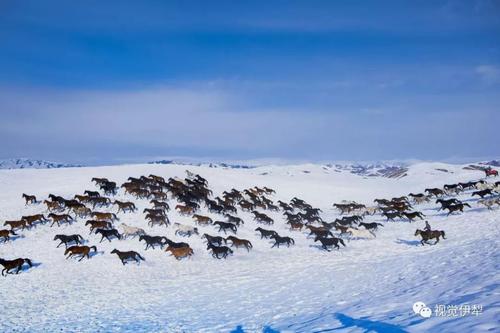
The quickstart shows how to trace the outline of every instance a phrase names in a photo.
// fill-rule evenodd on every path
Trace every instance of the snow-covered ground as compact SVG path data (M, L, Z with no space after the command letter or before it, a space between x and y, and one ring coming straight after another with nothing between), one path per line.
M366 222L383 222L375 240L350 240L340 251L323 252L302 232L288 230L280 213L270 213L276 222L272 229L295 238L296 246L272 249L269 241L260 239L253 231L257 226L249 213L237 211L246 223L238 230L238 237L251 240L254 247L250 253L240 250L226 260L212 259L200 237L182 238L174 236L172 227L148 227L141 211L150 205L144 200L136 200L119 192L117 199L134 200L140 210L132 214L119 214L120 222L142 227L149 233L189 242L195 251L191 259L178 261L159 249L144 251L144 244L135 239L99 243L100 236L89 235L82 219L72 225L50 228L48 224L22 232L23 236L0 246L0 258L29 257L37 264L19 274L0 278L0 331L37 332L281 332L493 332L499 330L500 274L499 237L500 210L487 211L466 193L458 197L472 205L464 214L447 217L433 204L417 206L427 217L432 227L446 231L447 239L434 246L420 246L414 234L416 228L423 228L424 222L387 222L380 216L367 217ZM358 176L346 171L340 172L317 165L265 166L249 169L216 168L176 165L139 165L41 170L0 170L0 221L17 219L24 215L39 213L46 208L41 205L25 206L21 193L31 193L41 199L52 193L68 198L87 189L97 189L89 180L93 177L106 177L120 184L130 176L155 174L165 177L185 177L186 168L206 178L215 196L230 188L242 189L256 185L274 188L277 192L271 199L287 201L296 196L323 210L322 218L332 222L338 215L331 203L352 200L371 205L374 198L390 198L459 181L476 180L483 177L482 172L442 163L421 163L410 166L406 177L398 179ZM63 246L57 249L52 237L59 233L68 234L79 233L100 251L89 260L65 260ZM434 311L436 305L482 305L482 312L474 315L423 318L413 313L412 304L421 300ZM145 262L123 266L115 255L109 253L113 248L138 251L146 258ZM170 221L193 224L192 220L170 211ZM200 227L202 233L217 234L214 227Z

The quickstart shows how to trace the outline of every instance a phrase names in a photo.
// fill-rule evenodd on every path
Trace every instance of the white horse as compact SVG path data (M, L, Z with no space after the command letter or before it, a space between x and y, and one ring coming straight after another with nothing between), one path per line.
M372 231L363 229L357 229L349 227L350 228L347 228L346 232L348 235L349 233L351 238L375 238L376 236Z
M485 183L479 183L476 185L476 189L479 190L493 189L495 188L495 184L491 183L483 182Z
M488 210L492 210L492 207L495 205L500 205L500 198L489 198L487 199L482 199L478 200L478 204L484 205Z
M175 234L177 235L184 236L189 236L189 237L193 234L198 234L198 228L191 226L183 224L178 223L174 223L174 225L176 228Z
M372 215L376 214L379 210L379 207L374 206L372 207L366 207L363 209L361 209L362 213L362 215Z
M123 232L123 237L126 238L129 236L135 237L138 236L145 235L146 233L144 229L127 225L125 223L121 223L120 226L122 228Z

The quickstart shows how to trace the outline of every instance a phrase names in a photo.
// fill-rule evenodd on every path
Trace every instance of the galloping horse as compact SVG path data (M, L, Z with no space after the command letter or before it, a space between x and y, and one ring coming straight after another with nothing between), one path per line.
M15 274L18 274L24 264L25 263L26 263L31 267L33 266L32 262L30 259L26 258L20 258L12 260L7 260L0 258L0 264L5 267L4 268L1 272L2 276L6 276L6 274L13 274L8 271L18 268Z
M439 238L441 237L446 240L445 236L445 232L444 231L436 230L423 230L417 229L415 233L415 237L416 236L420 235L422 237L421 244L424 245L426 244L424 243L431 239L436 239L436 242L433 244L437 244L439 242Z

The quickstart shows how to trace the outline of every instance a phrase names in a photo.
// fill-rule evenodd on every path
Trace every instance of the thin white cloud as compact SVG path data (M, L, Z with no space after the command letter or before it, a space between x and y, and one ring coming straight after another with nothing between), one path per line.
M500 68L499 66L491 65L480 65L475 68L475 72L480 76L483 81L490 84L500 82Z

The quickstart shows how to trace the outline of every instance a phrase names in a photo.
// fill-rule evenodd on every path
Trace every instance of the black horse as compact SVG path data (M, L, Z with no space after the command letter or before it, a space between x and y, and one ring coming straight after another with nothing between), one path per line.
M261 239L266 238L271 238L276 235L278 235L276 231L271 230L267 230L260 227L259 227L254 230L260 232L261 236Z
M8 271L18 268L17 269L15 274L18 274L24 264L25 263L26 263L31 267L33 266L32 262L30 259L26 258L19 258L12 260L7 260L0 258L0 264L5 268L1 271L2 276L7 276L3 273L9 274L13 274Z
M206 239L208 244L212 244L214 245L221 246L223 242L225 244L227 243L226 239L220 236L213 236L206 234L205 234L201 237Z
M473 196L477 195L481 197L482 198L487 195L491 195L492 194L492 190L490 189L487 189L479 191L474 191L471 196L473 197Z
M100 228L95 231L95 234L101 234L102 236L102 237L100 241L101 243L104 239L105 237L110 243L112 237L117 237L115 238L121 239L121 235L119 234L118 230L114 229L100 229Z
M225 222L217 221L212 224L220 226L218 232L223 231L226 235L226 230L231 230L235 235L237 231L237 228L235 224Z
M449 211L447 215L448 216L453 213L458 211L463 212L464 207L466 206L470 208L472 207L467 203L459 203L461 204L450 205L444 208L444 209L448 209Z
M275 242L271 248L275 247L276 245L279 249L280 244L286 244L288 248L291 244L295 244L295 242L292 238L288 237L284 236L286 237L279 236L278 234L276 234L270 237L275 240Z
M155 250L155 245L160 247L162 250L166 243L167 245L167 238L163 236L154 236L146 235L142 235L139 237L139 241L145 240L144 241L146 242L146 246L145 250L146 250L150 247L154 248Z
M57 236L56 234L53 240L59 240L60 242L57 247L57 249L60 245L64 244L67 249L69 243L74 243L78 245L83 244L84 239L83 238L81 235L77 234L70 235L66 235L58 234Z
M344 247L346 246L343 240L340 238L332 237L334 238L316 237L314 241L316 242L319 241L321 242L323 248L328 251L332 251L328 249L329 246L333 246L338 249L340 249L339 243L343 245Z
M225 246L216 246L210 243L208 244L207 245L207 250L211 250L212 251L212 255L214 258L221 259L226 259L228 255L233 254L233 252L229 247Z
M366 223L362 222L358 224L361 228L361 226L365 227L365 229L369 230L374 229L372 230L377 230L379 226L383 226L383 224L374 222L372 223Z
M184 242L176 242L169 240L171 239L165 238L166 241L169 246L173 248L180 248L189 247L189 244Z
M120 251L116 249L115 249L110 252L112 253L116 253L124 266L127 262L127 260L131 259L137 262L140 262L141 260L145 261L145 258L144 258L138 253L134 251Z

